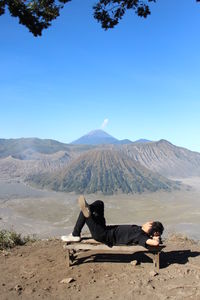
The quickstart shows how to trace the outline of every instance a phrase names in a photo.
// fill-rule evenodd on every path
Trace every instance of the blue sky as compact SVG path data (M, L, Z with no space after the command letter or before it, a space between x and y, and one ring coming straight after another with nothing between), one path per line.
M42 37L35 38L26 28L18 24L17 19L11 18L8 14L0 17L0 35L1 39L0 60L0 138L9 138L30 137L49 138L68 143L94 129L101 128L104 120L108 118L104 130L119 139L127 138L134 140L141 138L146 138L152 140L166 139L175 144L200 152L200 36L199 32L200 24L200 5L194 0L163 0L151 5L153 13L146 20L139 18L134 14L129 12L115 29L104 31L92 17L92 5L96 2L89 0L74 0L66 5L60 16L49 29L45 30Z

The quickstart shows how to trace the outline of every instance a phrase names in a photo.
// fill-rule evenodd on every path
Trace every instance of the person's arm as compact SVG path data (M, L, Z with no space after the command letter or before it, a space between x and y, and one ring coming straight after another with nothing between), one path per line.
M159 246L160 238L161 237L156 236L154 237L152 238L154 239L148 239L146 242L147 245L152 246Z
M150 221L148 222L144 224L143 224L141 228L143 233L142 233L140 237L139 244L144 247L148 245L151 246L159 246L160 242L160 236L155 236L151 238L149 235L150 229L151 231L153 221Z

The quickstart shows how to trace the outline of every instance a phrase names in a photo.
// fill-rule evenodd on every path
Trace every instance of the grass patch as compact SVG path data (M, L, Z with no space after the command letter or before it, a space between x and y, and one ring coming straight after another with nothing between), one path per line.
M1 230L0 231L0 250L9 249L10 249L18 245L24 245L28 242L34 242L36 239L33 237L28 236L22 237L21 234L16 233L15 231Z

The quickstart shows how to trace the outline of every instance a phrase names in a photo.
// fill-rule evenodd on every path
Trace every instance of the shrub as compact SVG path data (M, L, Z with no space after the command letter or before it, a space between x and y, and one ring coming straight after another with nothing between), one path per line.
M30 238L32 237L28 236L22 238L21 236L22 235L15 232L16 231L0 230L0 250L11 248L12 248L18 245L23 245L30 241L35 241L35 238Z

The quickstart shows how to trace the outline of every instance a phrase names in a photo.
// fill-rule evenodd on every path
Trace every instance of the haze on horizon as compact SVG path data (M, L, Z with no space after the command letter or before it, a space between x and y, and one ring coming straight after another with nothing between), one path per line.
M104 32L92 17L92 0L79 0L69 3L58 18L49 29L44 32L42 38L35 38L13 18L7 15L0 17L1 50L0 63L1 67L0 76L0 87L1 91L0 102L1 111L0 126L0 138L34 137L54 139L68 144L94 129L102 129L118 139L129 139L133 141L142 138L153 140L165 139L176 145L200 152L200 142L198 138L200 129L200 92L199 88L200 70L200 39L198 30L200 26L200 5L192 0L181 3L177 0L162 1L151 5L152 13L147 20L142 20L130 12L115 29Z

